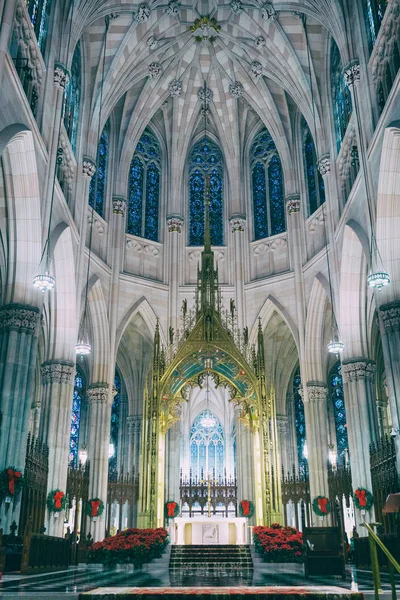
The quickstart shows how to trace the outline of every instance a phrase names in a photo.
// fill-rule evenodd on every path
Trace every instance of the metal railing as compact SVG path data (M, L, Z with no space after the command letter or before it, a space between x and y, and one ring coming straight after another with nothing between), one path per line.
M377 547L378 546L386 556L388 560L390 581L392 596L392 600L397 600L395 577L395 569L400 574L400 566L399 564L377 535L372 528L381 525L378 523L374 523L368 524L364 522L360 524L367 529L371 558L375 598L377 600L379 599L379 595L383 593L381 586L380 570L378 558Z

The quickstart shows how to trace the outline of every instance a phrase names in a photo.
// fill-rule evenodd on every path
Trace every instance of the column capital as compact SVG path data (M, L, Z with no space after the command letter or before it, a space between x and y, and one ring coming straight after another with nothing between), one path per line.
M40 320L40 309L37 307L15 303L11 303L0 308L0 331L14 330L23 331L30 333L34 333Z
M69 361L53 360L45 361L41 366L42 385L54 383L59 383L72 384L75 371L75 367L74 363Z
M293 193L295 194L288 195L285 200L286 202L286 207L288 214L292 214L300 212L300 194L298 193Z
M90 179L93 177L96 172L96 166L95 162L89 157L85 156L83 157L82 168L82 173Z
M99 383L95 384L91 384L87 390L87 398L89 403L92 404L98 403L101 404L106 403L108 399L109 389L108 384L104 383Z
M400 330L400 302L392 302L392 303L380 306L379 310L382 318L385 329L387 331Z
M323 177L330 172L331 164L330 156L328 152L319 158L317 163L318 169L320 173Z
M127 209L127 202L124 196L113 196L112 201L113 209L113 213L119 215L124 216Z
M58 89L65 90L68 85L70 79L70 75L68 69L61 63L55 62L54 68L53 79L53 83Z
M346 85L350 88L354 84L360 81L360 64L358 58L356 58L349 62L347 66L343 68L343 75Z
M173 214L168 216L167 217L168 232L170 233L174 232L181 233L184 222L183 216L175 214Z
M235 233L236 231L243 232L246 220L246 215L242 214L234 214L229 218L229 222L231 227L232 233Z
M342 369L343 381L346 383L355 381L363 379L374 379L375 371L375 362L369 359L362 358L358 359L351 359L342 363Z
M327 394L327 387L324 383L312 382L308 382L306 386L307 392L307 398L309 402L319 403L326 400Z

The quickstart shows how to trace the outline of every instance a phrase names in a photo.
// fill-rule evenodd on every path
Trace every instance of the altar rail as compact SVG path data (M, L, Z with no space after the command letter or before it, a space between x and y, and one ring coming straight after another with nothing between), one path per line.
M212 477L204 478L203 472L201 472L201 477L193 477L191 469L189 477L183 475L181 469L180 482L180 498L182 510L182 516L202 515L207 514L210 503L210 514L224 516L237 516L237 484L236 477L232 478L228 478L225 471L224 477L215 478L215 470Z

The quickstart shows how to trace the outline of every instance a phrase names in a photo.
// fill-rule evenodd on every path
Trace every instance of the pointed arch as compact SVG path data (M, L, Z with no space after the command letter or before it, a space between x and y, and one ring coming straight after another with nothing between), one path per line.
M256 344L258 331L258 323L260 319L263 332L267 326L275 310L280 315L288 327L295 341L297 349L299 349L299 340L298 329L292 317L287 309L273 296L269 295L257 315L249 334L249 345Z
M325 338L325 324L328 301L328 295L329 285L324 275L319 272L313 282L309 299L308 304L305 332L305 357L306 377L307 381L324 382L325 378L327 355L324 348Z
M128 309L121 321L117 330L116 337L116 347L118 347L122 337L128 325L136 314L141 314L148 327L151 342L153 341L153 337L156 327L158 318L155 312L146 298L142 296ZM167 344L167 339L160 325L160 335L162 343L166 346Z
M91 329L91 343L92 347L91 362L91 382L107 382L109 377L110 359L111 361L109 334L109 324L108 320L107 307L101 282L97 277L93 277L89 282L88 301L88 306Z

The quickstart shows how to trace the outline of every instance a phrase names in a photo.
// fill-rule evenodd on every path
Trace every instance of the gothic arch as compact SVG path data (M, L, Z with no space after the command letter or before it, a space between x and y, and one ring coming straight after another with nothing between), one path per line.
M288 327L295 341L297 349L299 349L299 340L298 329L292 317L287 309L273 296L269 295L260 310L254 322L249 335L249 341L250 345L255 344L257 339L258 327L258 321L261 320L261 327L264 332L275 310L280 315Z
M154 332L156 328L158 317L146 298L142 296L127 310L117 329L116 336L116 348L118 348L122 337L129 323L134 316L139 313L141 314L147 325L149 333L149 338L152 344L152 332ZM160 334L162 343L167 347L167 339L160 326Z
M109 371L112 358L110 354L109 327L106 301L101 283L98 277L89 282L88 301L88 308L90 320L92 345L91 364L91 383L104 382L109 381Z
M327 311L328 299L328 283L323 275L320 272L314 279L309 299L305 329L305 361L306 373L301 375L304 383L309 381L320 382L325 381L326 363L326 353L324 349L325 337L325 323Z

